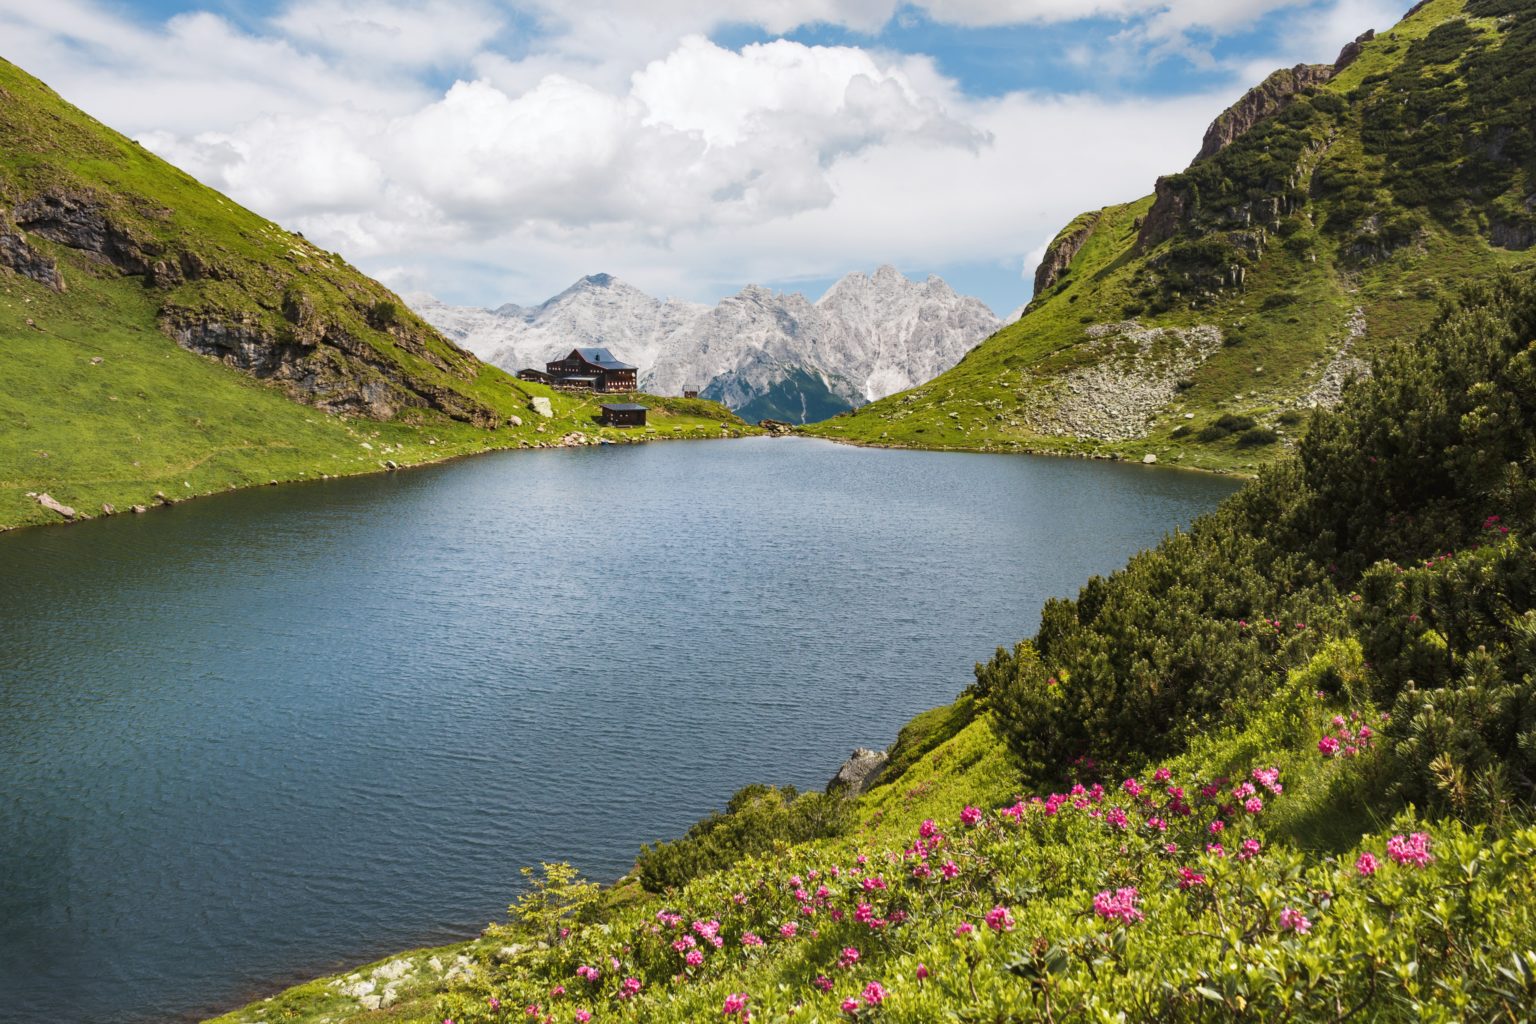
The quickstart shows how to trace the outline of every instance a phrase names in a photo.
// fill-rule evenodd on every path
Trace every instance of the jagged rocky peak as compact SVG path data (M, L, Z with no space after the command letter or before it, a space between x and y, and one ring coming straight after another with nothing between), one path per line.
M608 274L593 274L536 307L507 306L496 312L450 307L423 297L415 305L422 315L486 360L508 369L537 366L571 345L600 345L641 367L641 387L665 395L690 385L748 415L807 421L850 408L933 378L1002 325L981 301L956 294L940 277L914 282L888 264L869 274L855 271L839 280L814 304L799 292L779 293L758 284L749 285L712 307L673 300L660 301Z
M1250 90L1240 99L1215 119L1206 131L1201 149L1193 162L1198 163L1215 155L1252 129L1255 125L1283 110L1295 96L1308 89L1327 83L1335 73L1335 66L1298 64L1294 67L1277 70L1262 83Z

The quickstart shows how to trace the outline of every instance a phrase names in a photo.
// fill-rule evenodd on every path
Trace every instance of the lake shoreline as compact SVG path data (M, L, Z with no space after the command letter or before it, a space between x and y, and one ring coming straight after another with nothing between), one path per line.
M713 436L661 434L600 441L594 438L576 442L531 443L522 438L473 450L453 450L440 455L397 462L393 469L381 464L370 468L332 473L319 476L276 477L266 482L227 487L174 497L163 495L144 505L145 513L166 509L201 499L240 493L260 488L322 483L334 480L376 476L441 465L494 453L518 451L534 451L591 447L642 445L657 442L736 440L768 435L753 425L747 425L745 429ZM78 510L74 519L62 517L36 522L0 523L0 535L34 529L65 527L139 514L127 508L105 513L87 514Z
M644 843L684 833L746 785L767 780L819 790L850 747L882 747L915 715L948 701L970 681L977 651L1033 632L1040 607L1215 506L1238 482L1058 459L960 458L766 437L732 446L656 445L469 460L435 447L432 467L405 477L370 470L393 453L379 442L327 488L245 487L169 516L139 516L98 529L1 536L0 668L8 703L0 829L14 839L14 864L0 895L19 894L0 955L0 983L17 1024L69 1019L180 1021L263 998L268 1020L298 1005L360 1012L392 982L411 1000L451 970L462 949L412 955L408 979L356 966L410 947L471 942L476 962L503 957L498 936L475 940L521 888L517 866L564 859L601 883L624 878ZM63 915L93 924L59 948ZM610 898L624 900L634 883L619 880Z
M1160 461L1148 464L1114 455L1067 450L1030 447L1020 445L1007 448L983 447L891 444L816 433L807 433L798 428L792 436L822 440L858 448L900 451L914 451L942 453L1039 456L1083 461L1108 462L1130 465L1144 465L1150 469L1176 470L1205 475L1244 480L1257 479L1257 471L1247 472L1217 467L1189 466Z

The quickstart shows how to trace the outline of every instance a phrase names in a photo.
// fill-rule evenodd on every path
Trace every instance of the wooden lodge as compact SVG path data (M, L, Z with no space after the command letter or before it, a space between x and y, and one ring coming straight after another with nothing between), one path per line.
M520 379L542 383L562 390L589 391L600 393L626 393L637 391L637 367L621 362L607 348L577 347L563 358L549 362L543 372L531 368L520 371L518 375Z
M600 422L604 426L624 427L645 426L648 407L643 405L628 403L616 403L614 404L602 404Z

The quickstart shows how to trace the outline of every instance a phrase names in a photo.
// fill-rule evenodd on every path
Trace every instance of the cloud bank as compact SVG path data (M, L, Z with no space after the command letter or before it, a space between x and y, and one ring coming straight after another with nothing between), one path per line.
M1186 163L1206 123L1235 93L1246 64L1219 90L1147 100L1117 93L1062 95L1033 91L977 99L932 56L867 45L815 46L782 38L729 48L709 38L728 19L714 1L658 0L645 6L539 0L513 7L484 0L296 0L244 25L202 10L147 24L123 19L92 0L0 0L0 30L11 56L70 99L204 181L405 289L427 289L455 301L494 304L551 295L580 274L609 270L649 290L708 301L749 281L813 279L886 262L926 271L991 261L1019 272L1017 295L991 297L1002 310L1027 299L1031 253L1080 210L1146 193L1154 177ZM1156 60L1284 9L1318 8L1276 47L1283 56L1320 45L1318 24L1386 16L1379 1L1351 0L928 0L916 7L933 20L973 27L1109 18L1119 25L1087 58ZM771 0L753 6L752 23L769 34L817 22L875 34L902 10L893 0Z

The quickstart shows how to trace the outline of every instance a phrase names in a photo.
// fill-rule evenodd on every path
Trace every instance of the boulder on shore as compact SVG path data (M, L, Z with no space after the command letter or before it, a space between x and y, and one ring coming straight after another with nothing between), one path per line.
M59 502L46 493L38 494L36 499L41 506L54 512L68 520L73 520L77 518L77 513L75 509Z
M828 794L842 794L852 798L860 795L873 785L889 759L886 752L857 748L827 784L826 790Z
M536 396L531 399L530 404L530 408L538 415L544 418L552 418L554 414L549 398L544 396Z

